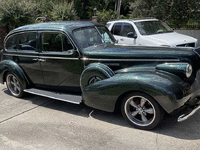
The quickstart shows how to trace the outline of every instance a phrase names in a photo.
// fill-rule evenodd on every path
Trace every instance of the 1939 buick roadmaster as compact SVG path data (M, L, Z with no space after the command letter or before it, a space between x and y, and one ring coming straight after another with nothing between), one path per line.
M22 97L25 92L78 104L83 103L91 107L105 111L112 112L117 108L121 108L122 115L132 126L142 129L151 129L158 125L163 117L164 113L170 114L178 111L184 108L190 108L188 112L179 117L177 121L182 121L186 119L200 108L199 102L200 92L200 49L183 49L151 47L134 47L117 45L113 37L105 26L96 23L86 22L53 22L49 23L43 23L28 25L15 29L8 34L5 39L2 60L0 64L0 83L6 82L7 87L11 94L16 97Z

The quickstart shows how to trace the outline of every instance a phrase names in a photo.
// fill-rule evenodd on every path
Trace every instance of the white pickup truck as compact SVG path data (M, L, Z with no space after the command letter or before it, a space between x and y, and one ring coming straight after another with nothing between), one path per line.
M106 26L107 26L118 42L118 44L132 45L139 46L154 46L171 47L175 48L176 47L197 47L197 39L194 38L186 35L180 34L176 32L165 23L157 19L153 18L149 18L147 19L126 19L111 21L107 22Z

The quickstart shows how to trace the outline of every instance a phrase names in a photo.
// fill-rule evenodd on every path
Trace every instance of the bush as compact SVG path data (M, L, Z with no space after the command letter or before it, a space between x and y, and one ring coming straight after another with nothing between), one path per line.
M34 17L35 11L35 6L33 3L29 2L22 1L18 0L13 0L5 1L7 0L2 0L0 3L0 21L3 25L7 27L8 30L8 26L9 27L14 28L27 24L33 23L35 19ZM8 32L10 31L6 31Z
M67 3L69 2L61 2L53 6L53 8L52 15L54 20L63 20L61 21L68 20L75 20L79 19L77 15L76 10L74 8L74 4L73 2Z

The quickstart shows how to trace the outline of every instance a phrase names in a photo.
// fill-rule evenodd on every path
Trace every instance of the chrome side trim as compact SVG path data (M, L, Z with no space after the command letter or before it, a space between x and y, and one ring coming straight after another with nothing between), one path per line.
M187 119L191 116L197 111L200 109L200 104L198 104L191 112L184 114L182 114L182 115L178 117L177 121L179 122L183 121Z
M43 56L39 56L39 58L46 59L57 59L70 60L79 60L79 58L74 58L60 57L49 57Z
M102 59L88 58L81 58L81 60L85 60L96 61L174 61L172 62L181 61L178 59Z
M10 56L14 56L25 57L29 57L33 58L34 57L38 57L38 52L37 54L35 53L37 55L31 56L33 55L24 55L12 54L3 53L3 55Z
M74 58L60 57L49 57L37 55L33 56L29 55L25 55L11 54L5 54L5 53L3 54L9 56L13 56L26 57L32 57L30 58L37 57L43 59L57 59L70 60L79 60L79 58Z
M177 59L103 59L89 58L83 57L85 58L80 58L80 60L87 61L87 60L92 61L160 61L158 62L163 61L167 61L176 62L181 60ZM75 58L59 57L49 57L37 55L36 56L24 55L12 54L8 54L4 53L4 55L12 56L27 57L37 57L47 59L58 59L73 60L79 60L79 58Z

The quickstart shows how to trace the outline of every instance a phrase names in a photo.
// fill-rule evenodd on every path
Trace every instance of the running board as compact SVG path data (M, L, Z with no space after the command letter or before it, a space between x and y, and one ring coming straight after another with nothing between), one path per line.
M24 89L24 93L25 92L41 96L50 98L54 99L68 102L76 104L80 104L82 101L82 96L80 95L75 95L63 93L54 92L43 90L32 88L30 89Z

